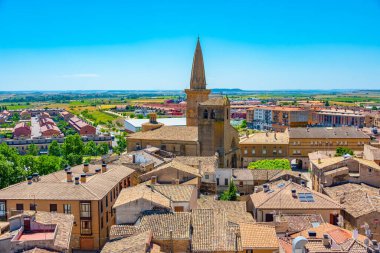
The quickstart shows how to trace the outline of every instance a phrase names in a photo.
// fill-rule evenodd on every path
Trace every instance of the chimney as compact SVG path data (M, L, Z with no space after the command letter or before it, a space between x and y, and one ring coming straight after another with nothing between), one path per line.
M89 172L89 163L87 162L85 162L83 166L83 172L85 173Z
M94 170L96 171L95 172L96 174L100 174L101 170L102 169L98 168Z
M174 183L175 185L179 185L179 179L175 179Z
M157 177L156 176L152 176L151 179L151 184L154 185L155 185L157 181Z
M75 184L78 185L79 183L79 177L75 177Z
M321 158L318 158L318 164L321 164Z
M29 186L31 183L32 185L32 176L28 176L27 178Z
M294 198L298 197L297 196L296 191L296 189L292 189L291 191L293 199Z
M150 113L148 114L149 118L149 122L152 124L157 124L157 117L156 113Z
M67 182L72 182L72 172L71 171L67 171L66 173L67 177Z
M132 156L132 163L135 164L136 162L136 156L134 153Z
M86 183L86 174L81 174L81 178L80 179L81 183Z
M324 246L326 247L330 247L330 239L328 234L323 234L323 238L322 241Z
M304 180L301 181L301 186L306 187L306 184Z
M104 161L102 164L102 173L105 173L107 170L107 165Z
M202 162L200 159L198 162L198 172L201 176L202 174Z
M72 167L68 166L64 169L65 171L66 172L71 170L71 168Z
M276 131L274 134L274 139L277 140Z

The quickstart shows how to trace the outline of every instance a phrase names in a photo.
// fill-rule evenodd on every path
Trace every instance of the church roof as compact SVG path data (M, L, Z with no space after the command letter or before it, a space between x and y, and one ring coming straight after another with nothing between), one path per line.
M139 132L132 134L128 135L127 139L132 139L153 140L164 140L177 141L194 142L198 141L198 127L190 126L163 126L154 130L143 132Z
M202 51L199 39L198 37L196 48L194 55L192 68L190 84L190 88L193 89L205 89L206 87L206 82L204 64Z

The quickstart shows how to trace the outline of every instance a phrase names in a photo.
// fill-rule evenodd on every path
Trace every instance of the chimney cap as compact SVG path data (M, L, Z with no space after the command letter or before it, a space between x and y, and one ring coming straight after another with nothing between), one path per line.
M102 169L99 168L95 169L95 172L100 172L101 170Z
M106 166L108 165L104 162L102 162L102 165L103 167Z
M75 177L75 180L79 180L79 177Z
M66 174L70 174L68 175L72 174L72 171L67 171Z
M86 174L81 174L81 177L86 177Z

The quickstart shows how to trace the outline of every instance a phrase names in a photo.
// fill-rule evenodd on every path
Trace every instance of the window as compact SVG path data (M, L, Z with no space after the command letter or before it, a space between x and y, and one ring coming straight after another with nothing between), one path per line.
M228 178L225 178L225 185L228 185Z
M267 153L266 149L263 149L262 152L263 156L264 155Z
M371 173L372 173L372 168L368 168L368 172Z
M0 217L5 217L6 215L6 204L3 200L1 203L0 201Z
M275 149L273 149L273 155L276 155L277 154L277 150Z
M205 179L209 179L209 175L207 173L205 176Z
M107 208L108 206L108 195L106 195L105 201L106 203L105 204Z
M57 204L50 204L50 212L57 212Z
M101 214L103 211L103 201L101 200L99 202L100 210Z
M205 109L203 114L203 118L206 119L208 119L208 113L207 109Z
M278 152L280 154L282 154L282 149L279 149Z
M100 222L101 230L103 228L104 224L104 219L102 215L100 218Z
M109 219L107 218L109 218L108 215L108 210L105 215L106 217L106 222L107 224Z
M80 206L80 217L83 218L90 218L91 216L91 203L81 203Z
M69 204L64 204L63 207L64 213L67 214L71 214L71 205Z
M253 156L255 153L255 149L253 148L251 152Z
M113 197L113 193L111 189L110 196L110 200L112 204Z
M215 111L213 109L211 112L211 119L215 119Z
M24 208L23 204L16 204L16 210L19 211L23 211L24 209Z
M36 209L36 204L32 203L30 205L30 210L35 211Z
M216 178L217 183L218 187L220 183L219 182L219 178Z
M81 223L81 234L86 235L90 235L92 234L92 230L91 221L86 220L82 220Z
M244 150L244 154L248 154L248 149L246 147Z

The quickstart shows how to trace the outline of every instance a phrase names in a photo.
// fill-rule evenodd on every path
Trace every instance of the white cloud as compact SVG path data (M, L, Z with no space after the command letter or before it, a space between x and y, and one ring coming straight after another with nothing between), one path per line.
M97 78L101 75L99 75L95 73L80 73L76 74L68 74L57 76L60 78Z

